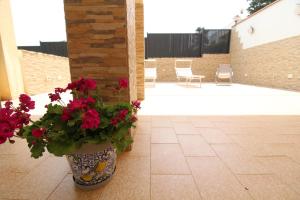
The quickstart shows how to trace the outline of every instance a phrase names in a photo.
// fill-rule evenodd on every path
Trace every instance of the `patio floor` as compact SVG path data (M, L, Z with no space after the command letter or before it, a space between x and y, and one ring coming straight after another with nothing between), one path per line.
M202 88L191 88L174 91L169 88L182 86L164 84L157 84L155 88L147 88L146 96L134 136L135 141L132 152L127 152L118 158L117 171L112 181L103 188L92 191L82 191L74 187L69 167L65 159L48 155L38 160L31 159L24 141L17 141L15 146L7 144L0 146L0 199L83 200L166 200L170 199L175 200L205 199L215 200L278 199L283 200L300 199L300 110L296 102L300 100L300 93L238 85L228 86L214 86L206 83ZM230 101L230 108L223 109L217 105ZM185 98L179 94L186 94ZM238 101L242 105L235 105ZM208 107L214 111L209 111Z

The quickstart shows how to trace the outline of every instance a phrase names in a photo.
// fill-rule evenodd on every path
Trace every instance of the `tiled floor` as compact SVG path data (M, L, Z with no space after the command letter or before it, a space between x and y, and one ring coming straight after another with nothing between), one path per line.
M246 200L250 199L265 200L300 200L300 120L299 93L268 89L249 86L242 87L238 85L213 88L208 90L211 85L203 85L203 88L194 88L187 91L182 89L176 93L172 90L162 90L166 85L158 86L157 91L150 89L146 90L147 99L144 103L134 135L135 142L132 151L119 156L116 173L113 179L103 188L92 191L83 191L74 187L71 173L65 158L58 158L51 155L47 155L38 160L31 159L25 142L18 140L15 145L6 144L0 146L0 200L128 200L191 200L195 199L212 200ZM217 102L228 102L231 107L222 109L220 105L215 106ZM231 111L233 116L225 116ZM172 96L173 102L167 102ZM184 94L188 96L182 97L176 98ZM236 95L237 100L232 101ZM248 115L237 115L242 113Z
M92 191L82 191L74 187L71 174L65 158L57 158L47 154L43 159L35 160L30 158L25 142L18 140L16 145L6 144L0 147L0 199L41 200L47 199L52 200L145 200L149 199L158 200L188 200L192 199L217 200L245 200L249 199L268 200L274 199L287 200L300 200L300 116L237 116L233 117L193 116L141 116L136 130L133 151L125 153L119 157L116 174L110 183L103 188ZM288 130L288 132L278 131L278 123L280 123L280 130ZM165 123L158 123L159 119Z

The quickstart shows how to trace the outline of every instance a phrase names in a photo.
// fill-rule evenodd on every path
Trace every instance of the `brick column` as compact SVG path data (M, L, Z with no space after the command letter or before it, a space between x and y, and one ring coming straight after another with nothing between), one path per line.
M97 82L102 94L104 101L109 102L117 102L119 98L123 101L129 101L137 98L136 85L136 66L135 62L136 58L135 45L135 5L134 0L64 0L66 24L68 43L68 48L70 64L71 78L73 81L81 77L87 77L94 78ZM112 93L112 87L116 87L119 78L128 78L130 81L130 87L119 97Z
M136 57L137 77L137 96L139 100L143 100L144 98L144 65L145 53L144 34L144 5L143 0L136 0L136 8L135 12L136 16Z

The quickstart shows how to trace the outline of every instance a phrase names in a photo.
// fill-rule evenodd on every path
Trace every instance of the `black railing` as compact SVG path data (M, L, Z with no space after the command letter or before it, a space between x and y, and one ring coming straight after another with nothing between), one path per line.
M39 52L47 54L55 55L64 57L68 57L67 44L67 42L63 41L61 42L40 42L40 46L18 46L18 49L21 49L30 51Z
M230 42L230 38L231 30L216 30L210 29L204 30L204 29L197 33L169 34L165 34L153 33L147 34L147 38L145 38L145 58L164 57L199 57L203 54L214 54L229 53Z

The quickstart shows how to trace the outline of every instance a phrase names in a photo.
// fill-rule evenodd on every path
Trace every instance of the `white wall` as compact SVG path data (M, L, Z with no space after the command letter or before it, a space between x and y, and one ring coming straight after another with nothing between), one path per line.
M236 25L235 29L238 33L244 49L268 43L273 42L287 38L300 35L300 14L296 14L297 3L299 7L300 1L298 0L281 0L276 3L256 14L255 14L244 21ZM249 33L249 30L251 26L255 29L253 34Z

